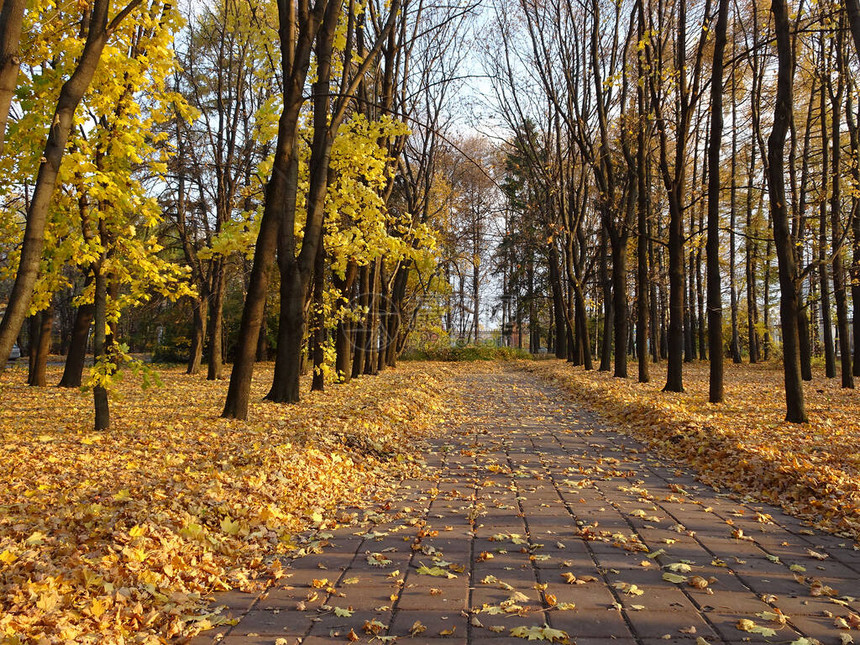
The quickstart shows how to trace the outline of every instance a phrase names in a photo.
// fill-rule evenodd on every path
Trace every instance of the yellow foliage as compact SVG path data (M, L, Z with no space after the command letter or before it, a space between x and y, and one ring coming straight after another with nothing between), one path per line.
M301 406L255 403L254 424L219 419L224 385L188 377L176 370L164 374L165 388L146 390L121 384L123 399L114 408L115 424L95 442L90 428L88 396L76 390L37 391L6 379L0 389L5 404L0 414L0 443L4 448L4 485L0 490L0 557L3 585L0 589L0 636L25 641L85 642L86 635L98 635L99 642L118 642L132 634L143 641L163 641L175 635L190 635L225 618L202 611L210 591L235 587L251 590L262 585L275 565L271 558L294 550L293 535L313 525L332 527L344 519L335 510L346 505L365 505L388 496L386 484L416 468L415 444L445 413L453 376L448 367L410 365L318 395L304 391ZM261 369L250 396L260 402L272 375L271 366Z

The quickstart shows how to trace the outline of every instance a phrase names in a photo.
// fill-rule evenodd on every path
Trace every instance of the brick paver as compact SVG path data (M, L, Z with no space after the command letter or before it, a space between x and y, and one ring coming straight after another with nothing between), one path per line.
M257 598L234 593L215 599L241 620L195 639L195 643L307 645L357 641L428 643L520 644L525 638L564 639L583 645L670 645L677 643L793 642L804 637L835 645L857 638L860 588L860 553L850 540L814 532L776 508L742 501L698 483L690 472L661 461L633 439L612 430L557 389L521 372L500 370L464 376L465 422L427 447L428 480L403 481L389 508L377 508L359 525L306 537L307 555L289 561L286 575ZM776 632L768 635L738 629L742 618ZM681 577L676 584L663 578L668 572Z

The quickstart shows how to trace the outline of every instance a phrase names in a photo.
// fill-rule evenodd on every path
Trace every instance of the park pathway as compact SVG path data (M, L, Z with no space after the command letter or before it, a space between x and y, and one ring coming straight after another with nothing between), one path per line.
M805 637L829 645L859 642L860 553L849 540L815 532L775 508L738 500L697 482L692 474L649 453L640 443L611 429L556 388L522 372L488 368L463 378L464 417L461 425L427 447L428 480L403 481L395 497L354 526L308 537L305 556L287 561L285 575L259 597L232 592L217 599L241 620L194 639L197 643L304 645L349 642L520 644L526 639L594 645L671 645L677 643L791 643Z

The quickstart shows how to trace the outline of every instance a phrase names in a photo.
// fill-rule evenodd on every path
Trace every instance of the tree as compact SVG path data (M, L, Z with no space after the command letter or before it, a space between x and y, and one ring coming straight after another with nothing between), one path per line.
M271 39L274 33L267 32L262 5L226 0L217 7L192 14L181 54L182 71L176 75L176 88L196 108L198 116L189 124L181 114L174 121L177 154L174 158L175 191L171 198L171 209L185 260L191 268L198 294L192 302L193 322L188 374L199 371L205 338L209 349L207 379L216 380L223 378L223 306L231 258L238 253L246 253L252 244L250 219L256 206L252 198L261 189L255 174L268 155L268 143L264 137L275 118L271 104L276 92L271 65Z
M793 59L790 37L790 24L786 0L773 0L771 9L774 17L778 63L777 91L773 126L768 141L768 188L770 199L770 210L774 231L774 240L777 254L780 291L780 315L783 339L783 367L785 383L786 409L786 421L797 423L807 423L799 361L799 342L797 324L798 309L797 302L797 265L795 245L790 232L786 197L783 159L786 135L792 114L792 79Z
M719 403L724 401L723 366L722 308L722 288L720 276L720 248L719 244L720 212L720 164L723 123L723 61L727 38L728 10L728 0L719 0L718 15L715 30L715 47L713 56L711 86L711 127L708 145L709 174L708 179L707 258L707 277L708 337L710 369L709 388L709 402Z
M18 268L7 308L0 323L0 364L5 365L27 314L35 286L44 243L44 235L49 209L77 107L89 87L97 68L103 51L111 34L140 4L142 0L132 0L110 20L108 15L110 0L95 0L87 21L86 38L82 52L73 73L63 85L56 106L27 212L26 223Z
M281 71L283 83L283 101L272 173L266 189L265 201L241 323L237 350L223 415L229 418L247 419L251 379L268 284L269 271L277 247L281 282L281 306L276 367L273 385L267 398L280 402L297 402L299 396L298 383L304 334L304 306L323 229L324 202L328 180L328 168L333 140L346 114L351 98L394 25L400 6L399 0L390 5L385 26L373 47L363 53L363 60L352 70L353 30L346 40L341 87L334 101L330 99L333 49L342 5L337 0L317 0L312 7L303 4L298 7L279 1L279 34L281 42ZM313 51L316 61L317 79L313 87L314 134L311 148L309 186L305 203L307 213L301 245L297 244L295 229L298 168L297 143L298 122L304 101L303 93ZM355 30L355 21L349 23Z

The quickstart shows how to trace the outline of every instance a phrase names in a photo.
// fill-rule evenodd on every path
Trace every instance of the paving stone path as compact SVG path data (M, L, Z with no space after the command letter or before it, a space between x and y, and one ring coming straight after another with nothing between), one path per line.
M660 461L635 440L618 433L556 389L522 372L497 370L465 376L461 387L467 404L465 423L428 447L428 480L404 481L391 503L369 515L369 521L308 538L308 555L288 561L286 575L259 596L232 592L218 598L240 621L197 638L194 643L306 645L347 642L444 643L502 645L525 643L523 638L583 645L655 645L758 642L791 643L805 637L829 645L860 641L860 623L844 630L860 611L860 555L850 540L814 532L775 508L736 500L700 483L687 471ZM772 628L763 634L740 629Z

